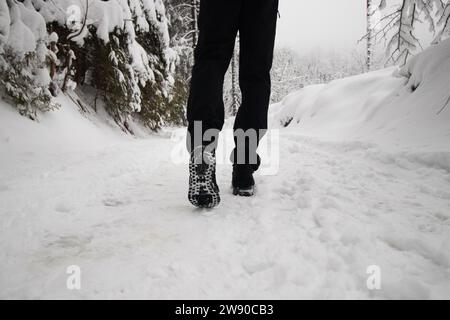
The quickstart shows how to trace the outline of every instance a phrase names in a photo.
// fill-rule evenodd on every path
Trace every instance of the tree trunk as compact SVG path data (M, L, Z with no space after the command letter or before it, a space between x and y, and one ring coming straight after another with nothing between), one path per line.
M195 48L197 44L198 36L198 16L199 4L199 0L191 0L191 5L192 25L192 29L193 33L192 38L192 48Z
M238 54L239 41L239 37L237 37L234 51L232 59L231 69L232 83L232 98L231 113L234 117L235 116L239 107L239 96L238 92L239 88L238 79L238 71L239 67Z
M368 72L372 69L373 51L373 28L372 24L373 8L373 0L367 0L367 45L366 68Z
M73 55L72 57L73 52L70 48L70 46L69 45L66 54L66 62L65 66L66 68L66 72L64 77L62 91L65 92L66 92L67 88L67 83L69 79L70 74L71 70L72 62Z

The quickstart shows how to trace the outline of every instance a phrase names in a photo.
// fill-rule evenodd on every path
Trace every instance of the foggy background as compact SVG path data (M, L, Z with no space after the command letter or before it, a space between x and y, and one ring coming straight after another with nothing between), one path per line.
M343 53L358 47L364 47L365 42L361 42L358 46L358 40L362 38L366 32L366 1L356 0L280 0L279 6L279 10L281 17L278 22L277 39L277 47L288 47L294 50L301 55L319 51L324 52L330 51ZM422 40L424 47L428 45L432 39L425 27L418 27L420 39ZM399 4L399 0L389 0L387 7L388 8ZM377 46L383 48L383 42Z

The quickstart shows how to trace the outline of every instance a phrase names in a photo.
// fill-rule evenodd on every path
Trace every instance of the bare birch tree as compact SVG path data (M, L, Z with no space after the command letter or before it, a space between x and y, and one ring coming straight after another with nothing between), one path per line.
M374 42L379 41L383 39L387 41L387 63L401 64L405 64L409 57L422 47L421 43L416 34L416 27L419 23L424 22L428 24L430 32L436 35L435 42L441 41L450 30L450 0L402 0L398 6L391 7L395 9L391 10L387 8L387 0L380 0L378 6L372 10L380 10L384 14L378 22L370 25L364 39ZM369 2L374 0L368 0L368 8Z
M372 23L374 11L373 8L373 0L367 0L367 10L366 14L367 24L367 40L366 38L367 46L367 54L366 65L367 71L370 71L372 67L373 49L373 33L374 31Z

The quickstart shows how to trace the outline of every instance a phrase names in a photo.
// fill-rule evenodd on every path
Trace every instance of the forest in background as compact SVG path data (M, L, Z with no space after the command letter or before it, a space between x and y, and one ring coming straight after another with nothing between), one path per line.
M40 114L61 107L53 100L56 95L65 94L75 100L82 110L89 108L98 111L103 108L124 131L133 133L129 122L136 121L153 130L169 125L186 125L185 111L194 51L198 32L197 27L200 0L7 0L0 3L0 89L2 97L16 107L22 115L37 120ZM291 92L309 84L322 83L380 68L387 64L404 64L413 53L422 49L415 32L418 23L427 23L430 32L434 34L436 43L447 37L449 32L450 2L442 0L404 0L393 6L389 6L386 0L367 0L367 34L360 39L367 44L364 50L355 49L346 54L320 53L302 56L287 48L276 48L274 61L272 102L277 102ZM240 99L238 80L238 65L239 55L237 46L225 80L224 97L228 115L236 112ZM375 12L382 12L378 20L374 21ZM381 48L386 48L386 53L381 53Z

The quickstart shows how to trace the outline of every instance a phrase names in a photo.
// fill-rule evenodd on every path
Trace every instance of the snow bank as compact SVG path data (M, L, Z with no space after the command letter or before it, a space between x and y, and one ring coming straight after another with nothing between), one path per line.
M87 20L87 25L92 25L96 27L96 35L105 42L109 42L109 33L113 32L115 28L124 29L133 29L128 26L133 16L136 20L137 29L147 33L150 29L149 21L159 32L163 43L168 47L170 39L164 3L160 0L128 0L130 1L116 0L105 1L99 0L89 0ZM51 2L46 2L42 0L32 0L34 6L45 19L48 22L56 22L61 25L65 25L69 20L75 22L74 25L80 27L85 13L86 0L58 0L58 8ZM76 40L82 44L83 40L89 33L84 31Z
M429 48L415 57L402 69L391 68L331 82L326 85L310 86L292 94L279 103L271 106L271 123L273 127L287 127L308 136L314 136L332 139L365 140L388 146L417 147L429 149L450 151L450 102L445 106L450 94L450 39Z
M32 5L29 0L24 3L16 2L11 2L10 9L5 1L0 4L0 50L3 50L5 45L16 54L18 58L22 58L27 53L36 51L39 61L44 61L47 53L47 49L45 44L48 39L45 20L40 14L33 9Z
M103 146L122 139L128 139L112 124L108 124L105 119L108 117L101 115L82 115L79 111L79 107L67 96L62 95L55 99L64 107L49 113L45 114L39 122L33 121L18 114L16 110L6 102L0 99L0 158L4 159L10 156L32 152L38 152L49 153L82 149L82 150Z
M47 34L46 23L42 16L35 10L30 2L26 2L25 5L21 3L17 3L17 5L20 10L23 23L32 31L34 35L37 40L46 40L48 35Z
M0 4L0 52L2 49L2 47L4 43L6 43L9 37L10 27L10 20L9 9L6 3L7 2L1 1Z
M136 40L135 27L137 32L149 32L151 25L158 35L164 48L163 52L168 75L167 87L171 85L173 81L170 74L174 72L174 65L176 58L170 48L169 23L166 16L166 10L164 4L161 0L111 0L106 2L99 0L89 0L86 25L95 27L95 33L97 37L107 44L110 40L110 34L117 29L125 31L128 36L128 49L132 58L133 70L129 71L137 74L138 80L143 86L148 82L155 82L155 77L152 67L152 55L144 50L141 44ZM70 25L75 33L81 28L86 10L86 0L59 0L57 10L52 2L46 2L42 0L33 0L34 6L44 18L47 23L56 22L61 25ZM85 38L91 35L87 27L72 40L82 46Z
M10 9L10 25L9 36L6 43L17 55L19 58L27 53L35 50L37 45L37 40L32 30L23 22L22 17L22 13L20 7L21 4L14 4Z
M109 1L93 0L89 0L88 5L87 25L92 25L96 27L96 35L105 42L109 42L109 33L113 32L115 28L123 29L126 21L131 19L131 13L127 4L122 1L116 0ZM56 22L61 25L64 25L70 21L75 28L80 27L84 18L86 7L86 0L58 0L58 8L51 2L46 2L42 0L33 0L34 6L45 19L48 22ZM81 45L88 33L84 31L80 36L75 39Z

